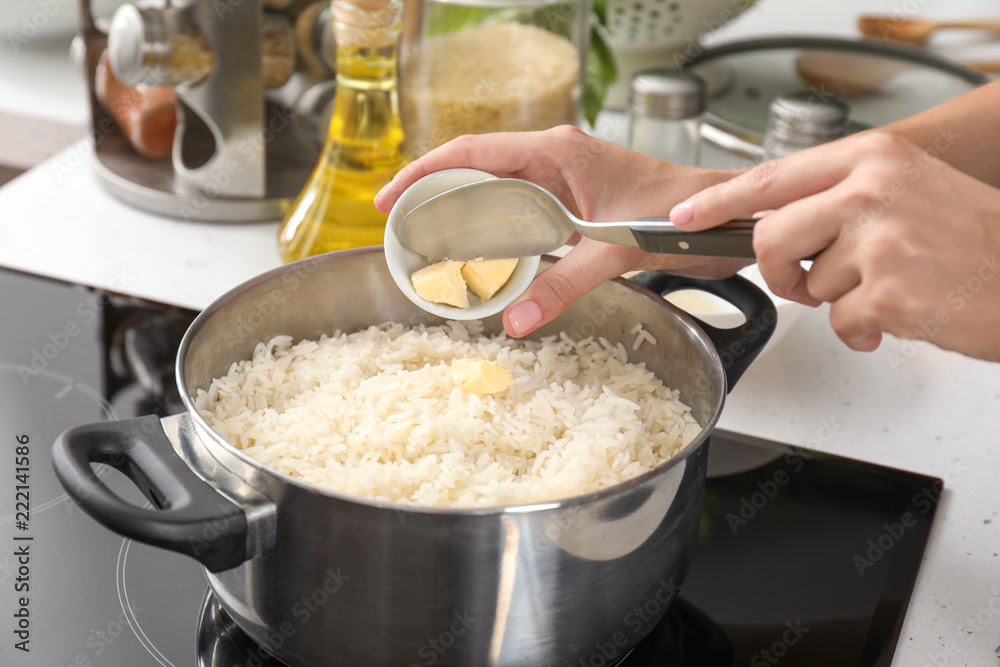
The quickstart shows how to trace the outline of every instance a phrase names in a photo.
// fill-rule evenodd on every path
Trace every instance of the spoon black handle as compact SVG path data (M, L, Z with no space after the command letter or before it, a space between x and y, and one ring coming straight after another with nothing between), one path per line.
M662 254L680 254L704 256L755 258L752 242L754 225L758 218L738 218L711 229L692 232L681 231L664 218L641 218L629 227L639 247L646 252Z

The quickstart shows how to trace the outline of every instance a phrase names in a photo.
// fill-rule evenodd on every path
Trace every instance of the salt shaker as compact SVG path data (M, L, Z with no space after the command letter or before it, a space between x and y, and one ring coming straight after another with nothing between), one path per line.
M847 134L850 107L842 98L829 94L822 94L809 90L798 90L780 95L773 100L770 106L767 128L763 139L764 159L770 159L780 157L837 139Z
M631 81L629 130L629 148L664 161L686 166L698 166L700 154L700 131L701 117L706 107L706 89L703 80L693 74L673 69L658 69L644 71L634 75Z

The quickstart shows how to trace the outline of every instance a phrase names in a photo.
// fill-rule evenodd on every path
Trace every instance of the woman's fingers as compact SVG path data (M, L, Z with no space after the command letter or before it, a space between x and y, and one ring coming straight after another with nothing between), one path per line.
M877 313L871 306L871 299L862 285L858 285L832 303L830 313L830 323L840 339L851 348L857 351L870 352L878 348L882 340L882 327L879 322Z
M855 218L844 200L850 197L850 191L854 184L853 177L849 177L828 190L793 202L763 217L756 225L754 233L754 249L762 275L774 294L811 306L816 306L825 299L812 291L807 272L801 267L801 260L818 256L814 266L830 264L823 258L829 248L841 238L844 228Z
M808 295L820 302L834 302L858 286L862 278L861 269L853 240L841 237L836 240L818 257L809 270L806 279L806 288Z
M472 137L460 137L437 148L402 168L395 176L376 196L374 200L375 205L381 212L388 212L402 193L412 184L431 173L444 169L457 167L478 168L495 173L503 173L512 162L523 158L514 152L503 149L516 143L516 139L508 139L505 143L503 134L495 134Z
M692 231L714 227L734 218L747 216L754 211L780 208L792 202L829 189L844 179L856 165L853 157L858 151L854 141L845 140L797 153L783 158L768 161L746 171L730 180L706 189L675 206L670 212L670 218L681 228Z
M906 150L897 140L876 136L845 140L765 163L727 182L704 190L673 210L670 215L683 229L696 230L711 227L754 210L778 209L758 221L754 234L754 249L762 275L772 290L782 297L813 306L847 291L858 281L858 270L828 272L825 279L810 283L807 272L801 266L801 260L822 255L839 238L857 235L859 218L872 198L872 191L898 171L897 160ZM837 264L829 261L819 261L818 266Z
M434 172L450 168L470 168L483 170L498 176L516 175L528 170L542 171L556 163L570 163L577 152L577 145L583 141L596 141L577 128L570 126L562 126L539 132L513 132L476 135L463 135L438 147L401 169L389 184L384 187L375 198L375 205L381 212L388 212L402 193L417 180Z
M607 244L581 237L579 243L564 257L551 267L537 276L527 291L504 312L504 327L511 336L520 337L555 319L583 295L608 280L636 270L664 270L688 276L717 279L730 276L749 263L741 258L719 258L682 255L656 255L645 253L636 247Z
M555 264L537 276L528 289L517 301L505 310L503 320L506 331L513 337L522 337L556 318L578 299L604 282L633 269L642 253L638 248L612 245L584 239Z
M375 206L384 212L389 211L397 199L408 187L421 178L434 172L444 169L460 167L478 169L501 175L518 171L524 167L527 159L527 147L532 146L532 136L538 133L497 133L481 135L466 135L451 141L429 152L400 170L389 184L384 187L375 198Z
M768 209L778 209L792 202L828 189L844 178L849 172L849 168L836 166L828 161L796 160L807 153L801 153L789 157L766 162L737 176L729 181L706 189L674 207L669 214L670 219L683 229L693 231L711 228L735 218L743 217L754 211Z

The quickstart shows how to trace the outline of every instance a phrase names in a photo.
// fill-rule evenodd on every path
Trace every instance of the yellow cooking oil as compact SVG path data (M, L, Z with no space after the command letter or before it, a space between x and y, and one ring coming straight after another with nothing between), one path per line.
M337 86L329 128L322 154L309 180L285 217L279 232L279 250L284 261L289 262L322 253L382 243L387 216L376 209L371 200L405 163L405 152L396 81L396 43L379 46L339 45L337 51Z

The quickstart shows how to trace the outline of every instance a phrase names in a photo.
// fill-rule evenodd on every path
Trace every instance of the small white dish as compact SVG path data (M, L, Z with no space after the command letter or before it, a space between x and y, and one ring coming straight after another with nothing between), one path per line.
M410 186L401 196L392 209L388 217L384 239L384 254L391 276L403 294L421 309L444 318L458 320L469 320L482 319L500 312L524 293L537 273L540 260L538 256L521 258L506 284L489 300L483 301L470 290L469 295L470 308L460 308L424 300L415 293L410 276L416 271L437 261L419 254L402 245L396 234L399 221L411 210L421 203L432 197L464 184L495 179L494 175L479 170L462 168L444 170L430 174Z
M699 290L681 290L667 296L667 300L681 308L691 315L713 326L723 329L741 327L745 322L745 317L735 306L718 297ZM761 288L774 303L779 318L774 333L761 354L765 353L775 348L783 337L792 329L797 319L808 308L800 304L780 297L772 293L761 275L758 266L754 264L741 270L740 274Z

